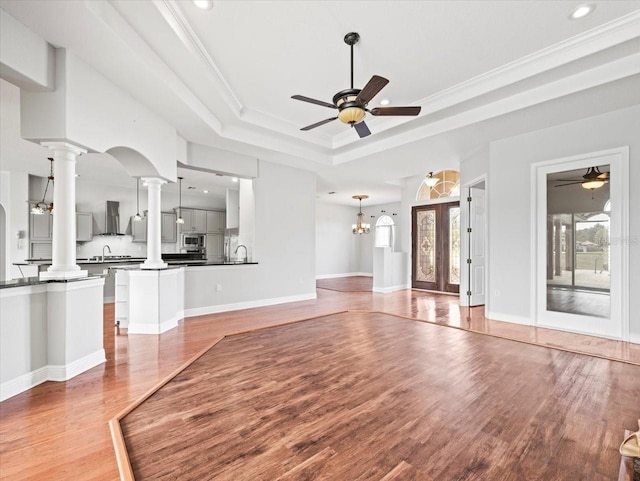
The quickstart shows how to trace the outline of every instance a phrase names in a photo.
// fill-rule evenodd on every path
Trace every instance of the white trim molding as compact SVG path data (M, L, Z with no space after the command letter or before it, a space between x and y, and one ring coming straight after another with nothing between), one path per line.
M178 326L179 320L183 318L182 313L180 313L172 318L159 324L129 323L127 334L161 334L165 332Z
M533 241L531 245L531 318L537 326L628 341L630 337L629 302L629 228L629 146L621 147L539 162L531 164L531 232ZM546 274L547 174L585 168L609 163L611 173L610 186L610 197L613 205L617 206L611 213L610 236L610 262L611 270L610 301L611 311L609 324L603 322L603 318L551 311L546 310L547 289L546 284Z
M232 311L287 303L309 300L313 300L317 299L317 294L315 292L305 294L258 300L227 304L206 306L195 308L185 309L184 314L185 319L191 317L209 314Z
M0 385L0 402L30 389L48 380L48 367L44 366L36 370L27 373L18 377L5 382Z
M374 287L372 288L372 292L379 293L384 293L382 294L390 293L401 290L410 289L412 285L408 284L404 284L402 285L398 285L387 287L382 288L378 287Z
M534 325L534 323L531 318L525 316L521 316L493 311L494 312L487 311L484 316L489 320L491 320L529 326Z
M65 365L47 365L47 380L56 381L66 381L103 363L106 362L105 349L100 349L90 354Z
M349 273L332 274L324 275L318 275L316 276L316 280L327 279L337 278L350 277L362 276L367 277L373 277L373 273L359 272L353 272Z

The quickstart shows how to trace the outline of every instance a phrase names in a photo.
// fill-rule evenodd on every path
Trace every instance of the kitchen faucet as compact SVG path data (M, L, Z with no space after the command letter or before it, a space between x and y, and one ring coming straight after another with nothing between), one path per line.
M107 249L110 254L111 254L111 250L108 244L103 246L102 255L102 262L104 262L105 258L105 248Z
M237 254L238 251L241 247L245 249L245 255L244 262L246 263L248 260L248 256L247 249L245 245L238 245L234 252L234 254Z

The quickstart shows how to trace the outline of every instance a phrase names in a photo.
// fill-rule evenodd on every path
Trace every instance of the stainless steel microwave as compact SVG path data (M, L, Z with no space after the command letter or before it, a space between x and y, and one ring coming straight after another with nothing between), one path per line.
M181 241L181 248L187 250L191 250L195 251L203 249L206 247L206 235L202 234L182 234Z

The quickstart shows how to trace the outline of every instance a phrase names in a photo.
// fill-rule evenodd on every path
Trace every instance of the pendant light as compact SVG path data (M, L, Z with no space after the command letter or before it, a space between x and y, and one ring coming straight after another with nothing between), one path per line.
M433 188L439 181L440 180L436 177L433 177L433 172L429 172L424 182L431 188Z
M50 157L48 159L50 162L50 173L48 177L43 196L42 200L34 205L31 210L31 214L36 215L43 215L47 211L53 214L53 202L46 204L45 200L49 186L49 183L54 184L53 163L54 159Z
M176 221L177 224L184 224L184 220L181 215L182 211L181 200L181 188L183 177L178 177L179 181L179 204L178 217Z
M367 199L369 195L355 195L351 197L360 201L359 213L357 215L357 224L352 224L352 230L353 234L370 234L370 224L363 223L364 216L361 209L361 203L363 199Z
M590 167L587 172L583 177L585 180L580 184L584 189L593 190L597 189L605 185L607 177L601 173L598 167Z
M136 189L137 193L137 202L136 200L137 206L136 213L134 217L133 218L134 221L140 221L142 220L142 216L139 213L139 178L137 178L137 185Z

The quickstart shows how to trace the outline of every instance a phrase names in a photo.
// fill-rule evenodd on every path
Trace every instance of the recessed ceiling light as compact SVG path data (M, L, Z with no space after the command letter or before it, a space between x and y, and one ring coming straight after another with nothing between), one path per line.
M207 190L203 190L203 194L204 192L205 194L210 192Z
M203 10L211 10L213 7L213 0L193 0L194 5L199 8Z
M386 98L385 98L380 101L380 105L385 106L390 104L390 100Z
M231 181L232 180L234 182L238 182L238 178L236 177L232 177Z
M583 18L591 13L595 10L596 6L595 4L584 4L575 8L570 15L568 19L575 20Z

